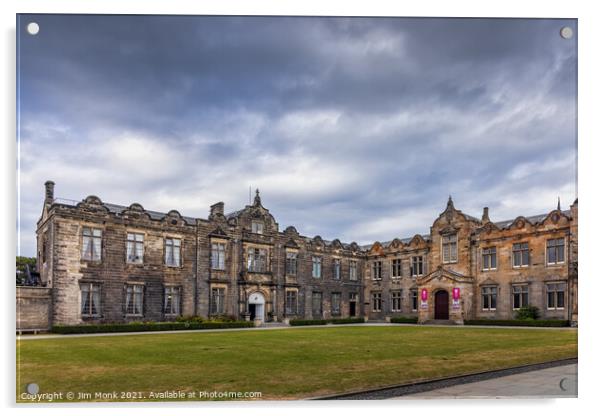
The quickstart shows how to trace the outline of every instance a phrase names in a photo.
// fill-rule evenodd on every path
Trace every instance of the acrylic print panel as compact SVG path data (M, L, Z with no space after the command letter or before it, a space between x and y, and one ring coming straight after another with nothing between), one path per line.
M17 19L17 79L19 198L17 275L17 402L280 400L317 398L575 397L578 317L576 149L577 20L566 19L270 17L18 14ZM462 375L444 383L432 380Z

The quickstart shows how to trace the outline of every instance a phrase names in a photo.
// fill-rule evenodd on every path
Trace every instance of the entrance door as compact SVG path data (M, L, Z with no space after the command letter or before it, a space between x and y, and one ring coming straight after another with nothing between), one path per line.
M265 300L264 296L258 292L254 292L249 296L248 305L250 315L250 319L253 320L257 319L264 323L264 315L265 309L264 311Z
M355 317L356 315L356 302L354 301L350 301L349 308L349 313L350 317Z
M435 319L448 320L449 318L449 296L447 291L441 290L435 293Z

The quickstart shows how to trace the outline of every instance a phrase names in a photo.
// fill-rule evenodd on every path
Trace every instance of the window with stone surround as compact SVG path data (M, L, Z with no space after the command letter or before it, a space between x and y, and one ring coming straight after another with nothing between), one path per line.
M380 261L373 261L372 266L372 279L375 280L381 280L382 278L382 262Z
M392 260L392 278L401 278L402 276L402 260L399 258L397 258Z
M422 276L424 272L423 260L423 256L413 256L412 259L411 268L410 272L412 277Z
M566 287L565 283L552 283L546 285L547 299L547 309L552 310L560 310L564 309L565 305L565 293Z
M127 284L126 287L126 301L125 303L126 315L135 316L143 316L144 286L141 284Z
M211 259L211 263L212 269L217 270L225 270L225 247L226 247L225 243L220 243L216 242L212 244Z
M296 315L297 313L297 290L286 290L285 306L285 310L287 315Z
M312 315L314 319L321 319L322 317L322 293L320 292L313 292L312 295Z
M492 311L496 310L497 306L497 286L485 286L481 288L482 306L482 310L488 311Z
M444 263L453 263L457 262L457 234L453 234L443 235L442 238L442 251L443 255L442 258Z
M321 278L322 274L321 273L322 258L318 256L312 256L312 277L315 278Z
M382 310L382 293L380 292L372 292L372 311L375 312L381 312Z
M551 239L547 240L546 248L547 252L547 264L550 265L560 264L564 263L564 238L559 238L555 239Z
M267 250L260 248L254 248L252 247L248 249L247 260L247 270L251 272L256 272L263 273L267 271Z
M81 256L83 260L94 261L100 261L101 259L102 234L102 230L100 229L88 227L82 227L82 252Z
M523 284L519 285L512 285L513 301L513 309L516 310L529 305L529 288L527 284Z
M418 310L418 290L416 289L411 289L410 292L411 301L412 307L412 311L415 312Z
M517 243L513 244L512 250L513 254L513 267L529 267L529 245L526 241L522 243Z
M82 317L97 317L101 315L101 285L97 283L80 283L81 299L81 313Z
M402 291L400 290L396 290L391 292L391 312L401 312L402 308Z
M496 270L497 266L496 247L491 247L487 248L482 248L482 270L485 271L492 270Z
M357 261L352 260L352 261L349 262L349 279L352 280L356 280L358 279L357 270Z
M165 238L165 264L170 267L181 267L181 240L176 238Z
M331 314L335 316L341 314L341 293L335 292L334 291L331 295Z
M181 287L177 286L166 286L164 289L164 314L176 316L181 314Z
M341 276L341 263L340 259L334 259L333 262L333 278L336 280L340 280Z
M252 227L251 232L257 234L263 234L264 230L264 223L261 221L253 220L251 225Z
M297 260L298 254L295 252L286 252L286 275L292 276L296 276L297 274Z
M213 315L221 315L225 313L225 288L221 287L212 287L211 290L211 306L210 313Z
M140 233L127 233L126 257L127 263L139 264L143 264L144 250L144 234Z

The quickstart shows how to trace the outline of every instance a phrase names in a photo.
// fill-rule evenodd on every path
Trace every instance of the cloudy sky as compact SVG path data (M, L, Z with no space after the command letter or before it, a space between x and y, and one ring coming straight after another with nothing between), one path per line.
M46 179L56 181L55 197L80 200L93 193L106 202L128 205L135 201L152 210L176 209L185 216L207 217L210 204L224 200L228 212L248 204L249 187L260 189L264 205L274 214L282 229L292 224L304 235L364 243L427 232L451 193L457 208L480 218L483 206L489 206L492 221L548 212L555 207L559 195L564 209L576 198L576 24L575 20L215 17L171 16L101 16L21 15L18 30L21 254L35 254L35 225L41 211ZM25 25L33 20L41 25L37 36L26 34ZM567 41L558 34L563 25L573 27L575 36Z

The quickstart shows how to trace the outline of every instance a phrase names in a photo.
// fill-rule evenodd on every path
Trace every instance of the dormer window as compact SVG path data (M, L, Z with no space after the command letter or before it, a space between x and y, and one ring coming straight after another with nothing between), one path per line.
M264 228L264 223L260 221L252 221L251 228L252 233L259 234L263 234Z

